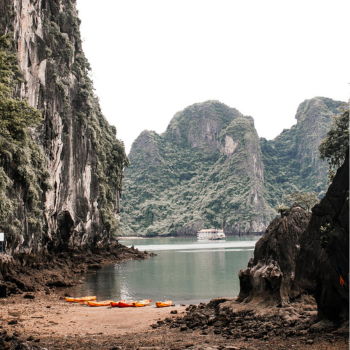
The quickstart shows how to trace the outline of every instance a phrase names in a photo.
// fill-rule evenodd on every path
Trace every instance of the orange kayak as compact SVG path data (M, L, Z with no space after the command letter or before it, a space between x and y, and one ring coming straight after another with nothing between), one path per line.
M110 300L106 300L108 301L95 302L97 301L88 301L88 305L92 307L105 306L110 306L112 301Z
M121 300L123 301L119 301L119 305L117 306L122 307L134 307L135 301L131 301Z
M158 302L155 302L155 305L158 307L166 307L172 305L172 301L168 300L167 300L163 302L156 301Z
M96 296L87 296L85 297L77 298L65 297L65 300L68 302L77 302L75 303L84 302L96 300Z
M148 306L152 300L153 299L146 299L144 300L135 302L134 305L135 307L139 307Z
M111 304L112 307L119 307L119 305L120 301L116 302L112 301ZM124 302L126 301L124 300L123 300Z

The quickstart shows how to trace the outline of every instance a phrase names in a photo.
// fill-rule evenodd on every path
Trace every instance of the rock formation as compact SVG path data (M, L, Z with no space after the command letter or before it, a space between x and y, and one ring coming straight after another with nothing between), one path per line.
M333 116L339 114L344 103L327 98L321 97L317 97L302 102L297 109L296 116L297 124L288 129L283 130L282 133L272 140L261 139L261 145L262 155L265 171L265 177L266 199L270 205L276 207L279 203L283 203L283 196L292 192L308 192L315 191L321 199L324 196L327 189L327 178L328 166L326 162L320 160L318 148L321 142L325 137Z
M254 252L254 259L250 260L247 269L239 271L240 289L239 300L248 302L254 298L260 298L266 302L271 301L274 303L286 304L300 292L294 285L296 265L295 259L300 248L300 237L307 227L309 223L311 214L306 212L303 208L296 206L292 206L290 213L286 216L274 219L268 227L264 235L256 244Z
M293 192L315 191L321 197L325 194L327 177L327 165L319 159L317 146L324 137L331 120L331 116L338 113L342 102L319 97L304 102L299 106L296 116L298 123L289 130L285 130L273 140L269 141L258 137L252 117L244 116L238 111L217 101L209 101L192 105L175 115L164 133L160 135L152 131L145 131L134 141L130 154L131 166L126 170L125 192L122 198L122 206L121 235L171 235L194 234L201 228L223 225L226 233L239 234L264 231L269 223L277 214L275 208L285 200L285 196Z
M144 131L134 142L129 156L131 165L126 171L125 190L122 200L122 234L172 235L195 234L199 228L207 226L225 227L226 232L262 232L275 213L267 204L264 198L264 173L259 142L253 119L217 101L208 101L190 106L174 116L164 134L159 135L154 132Z
M264 236L257 242L253 258L249 263L247 269L239 271L240 285L239 301L249 302L259 300L266 304L286 306L306 292L315 296L318 308L318 319L326 318L338 322L347 321L349 316L349 185L349 155L347 154L344 164L339 168L334 179L325 196L320 203L314 206L311 215L299 207L293 206L287 216L275 219L268 227Z
M17 198L13 214L1 228L5 232L7 252L13 254L32 254L69 249L80 249L105 246L116 232L119 218L119 201L124 166L128 163L123 143L116 138L116 129L108 124L101 112L97 97L93 96L93 86L88 74L89 64L83 53L79 28L80 23L74 1L66 0L52 1L0 0L0 35L13 32L14 42L20 68L23 72L25 81L19 88L18 93L21 99L26 98L31 105L42 111L43 123L35 130L31 130L31 136L44 152L46 165L49 175L49 187L41 190L39 222L35 230L28 222L31 208L28 202L29 187L14 176L10 165L5 164L2 158L1 163L8 175L14 182L13 190L8 187L7 194L10 199Z
M319 316L338 321L347 321L349 318L349 150L344 164L339 168L333 181L329 188L325 197L313 208L310 222L307 228L300 238L300 250L296 258L296 282L302 289L313 292L317 301ZM341 283L341 278L344 282L343 286Z

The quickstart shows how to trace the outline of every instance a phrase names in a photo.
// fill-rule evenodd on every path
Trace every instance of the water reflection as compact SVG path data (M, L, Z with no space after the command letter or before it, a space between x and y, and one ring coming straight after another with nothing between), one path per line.
M159 238L153 241L149 239L145 240L126 242L130 246L134 244L141 250L156 251L157 256L143 261L127 261L119 264L107 266L93 274L86 275L85 284L70 288L69 293L73 295L98 295L98 300L109 299L117 300L124 299L145 299L162 300L169 299L177 303L198 303L202 301L207 302L212 298L221 296L234 297L239 293L239 285L238 272L240 268L246 267L249 260L253 255L253 248L257 239L256 237L250 237L250 241L246 239L242 241L228 241L217 244L212 242L204 245L192 240L185 240L179 241L168 239L163 239L163 248L158 250ZM165 249L164 245L172 248Z

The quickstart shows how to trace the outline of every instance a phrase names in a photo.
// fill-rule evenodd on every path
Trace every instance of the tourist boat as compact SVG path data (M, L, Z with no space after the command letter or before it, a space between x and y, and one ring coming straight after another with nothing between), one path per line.
M163 302L158 301L154 303L156 304L155 305L158 307L167 307L171 305L172 305L172 301L168 300L167 300Z
M152 300L153 299L146 299L144 300L135 302L134 305L135 307L139 307L148 306Z
M119 303L118 307L134 307L135 301L131 301L121 300L123 301L119 301L119 302L118 305Z
M222 240L226 238L222 228L221 230L212 228L213 229L203 229L197 232L197 239L200 240Z
M65 300L68 302L76 302L74 303L86 302L96 300L97 297L95 296L88 296L84 297L76 298L69 297L65 297Z
M93 301L88 301L88 305L92 307L106 306L110 306L112 301L113 300L108 300L99 302Z

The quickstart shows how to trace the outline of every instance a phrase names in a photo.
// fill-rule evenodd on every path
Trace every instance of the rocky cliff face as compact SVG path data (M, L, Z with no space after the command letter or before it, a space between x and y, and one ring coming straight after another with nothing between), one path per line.
M319 317L324 317L334 320L349 321L349 150L344 163L338 170L334 179L327 192L325 197L313 208L311 221L307 228L300 238L300 250L297 256L296 265L296 281L303 290L313 290L318 305ZM345 282L342 284L341 278Z
M21 98L26 98L31 105L42 111L43 123L39 128L31 131L32 138L39 144L45 154L50 187L42 192L41 201L41 232L34 232L27 223L28 209L26 185L14 177L17 190L8 195L17 198L17 205L12 216L8 221L11 233L7 234L6 248L13 254L22 252L33 253L37 251L89 248L93 246L100 247L107 243L116 232L118 225L120 192L124 166L128 163L122 142L116 139L116 129L108 124L101 112L97 98L93 94L92 83L88 75L89 65L82 50L78 19L74 1L66 0L51 1L9 0L0 0L1 34L13 32L19 65L24 74L25 82L20 86L19 94Z
M327 318L339 322L347 322L349 315L349 230L349 156L347 155L344 164L338 170L335 178L322 201L312 209L312 215L297 207L293 206L287 216L276 219L269 225L264 236L257 242L253 258L249 263L247 269L239 271L240 285L240 291L239 300L247 302L259 300L265 303L278 304L286 306L306 291L314 295L317 303L319 319Z
M243 116L240 112L217 101L209 101L193 105L175 115L164 134L160 135L145 130L133 144L130 154L131 165L127 172L125 183L125 192L122 199L122 233L155 235L160 234L195 234L199 228L207 226L225 227L226 232L262 232L274 213L266 204L264 198L264 174L258 137L252 117Z
M287 216L274 219L267 228L265 234L256 244L254 252L254 259L250 260L246 269L239 271L240 287L239 301L249 302L254 299L258 299L276 304L286 305L300 293L300 290L294 286L296 267L296 257L300 248L300 237L307 227L309 223L311 215L299 206L293 206Z
M275 207L284 202L284 196L290 194L290 192L308 192L315 191L322 199L327 189L327 185L326 181L328 170L327 162L321 161L319 158L318 146L325 137L333 115L338 115L343 102L321 97L315 97L300 104L297 110L296 117L298 123L291 128L284 131L273 140L268 141L264 139L261 139L262 158L264 163L265 173L266 200L271 206Z
M327 177L327 164L319 159L317 146L325 136L332 115L337 114L343 102L317 97L300 104L296 117L298 123L289 130L284 130L276 139L269 141L259 138L255 129L253 118L244 116L240 112L217 101L209 101L188 107L174 116L164 134L159 135L154 132L144 131L134 143L130 153L131 167L127 170L126 189L122 202L122 234L156 235L161 234L194 234L199 228L224 225L226 233L236 233L262 232L276 215L275 208L285 200L285 195L295 192L316 191L321 198L325 193Z

